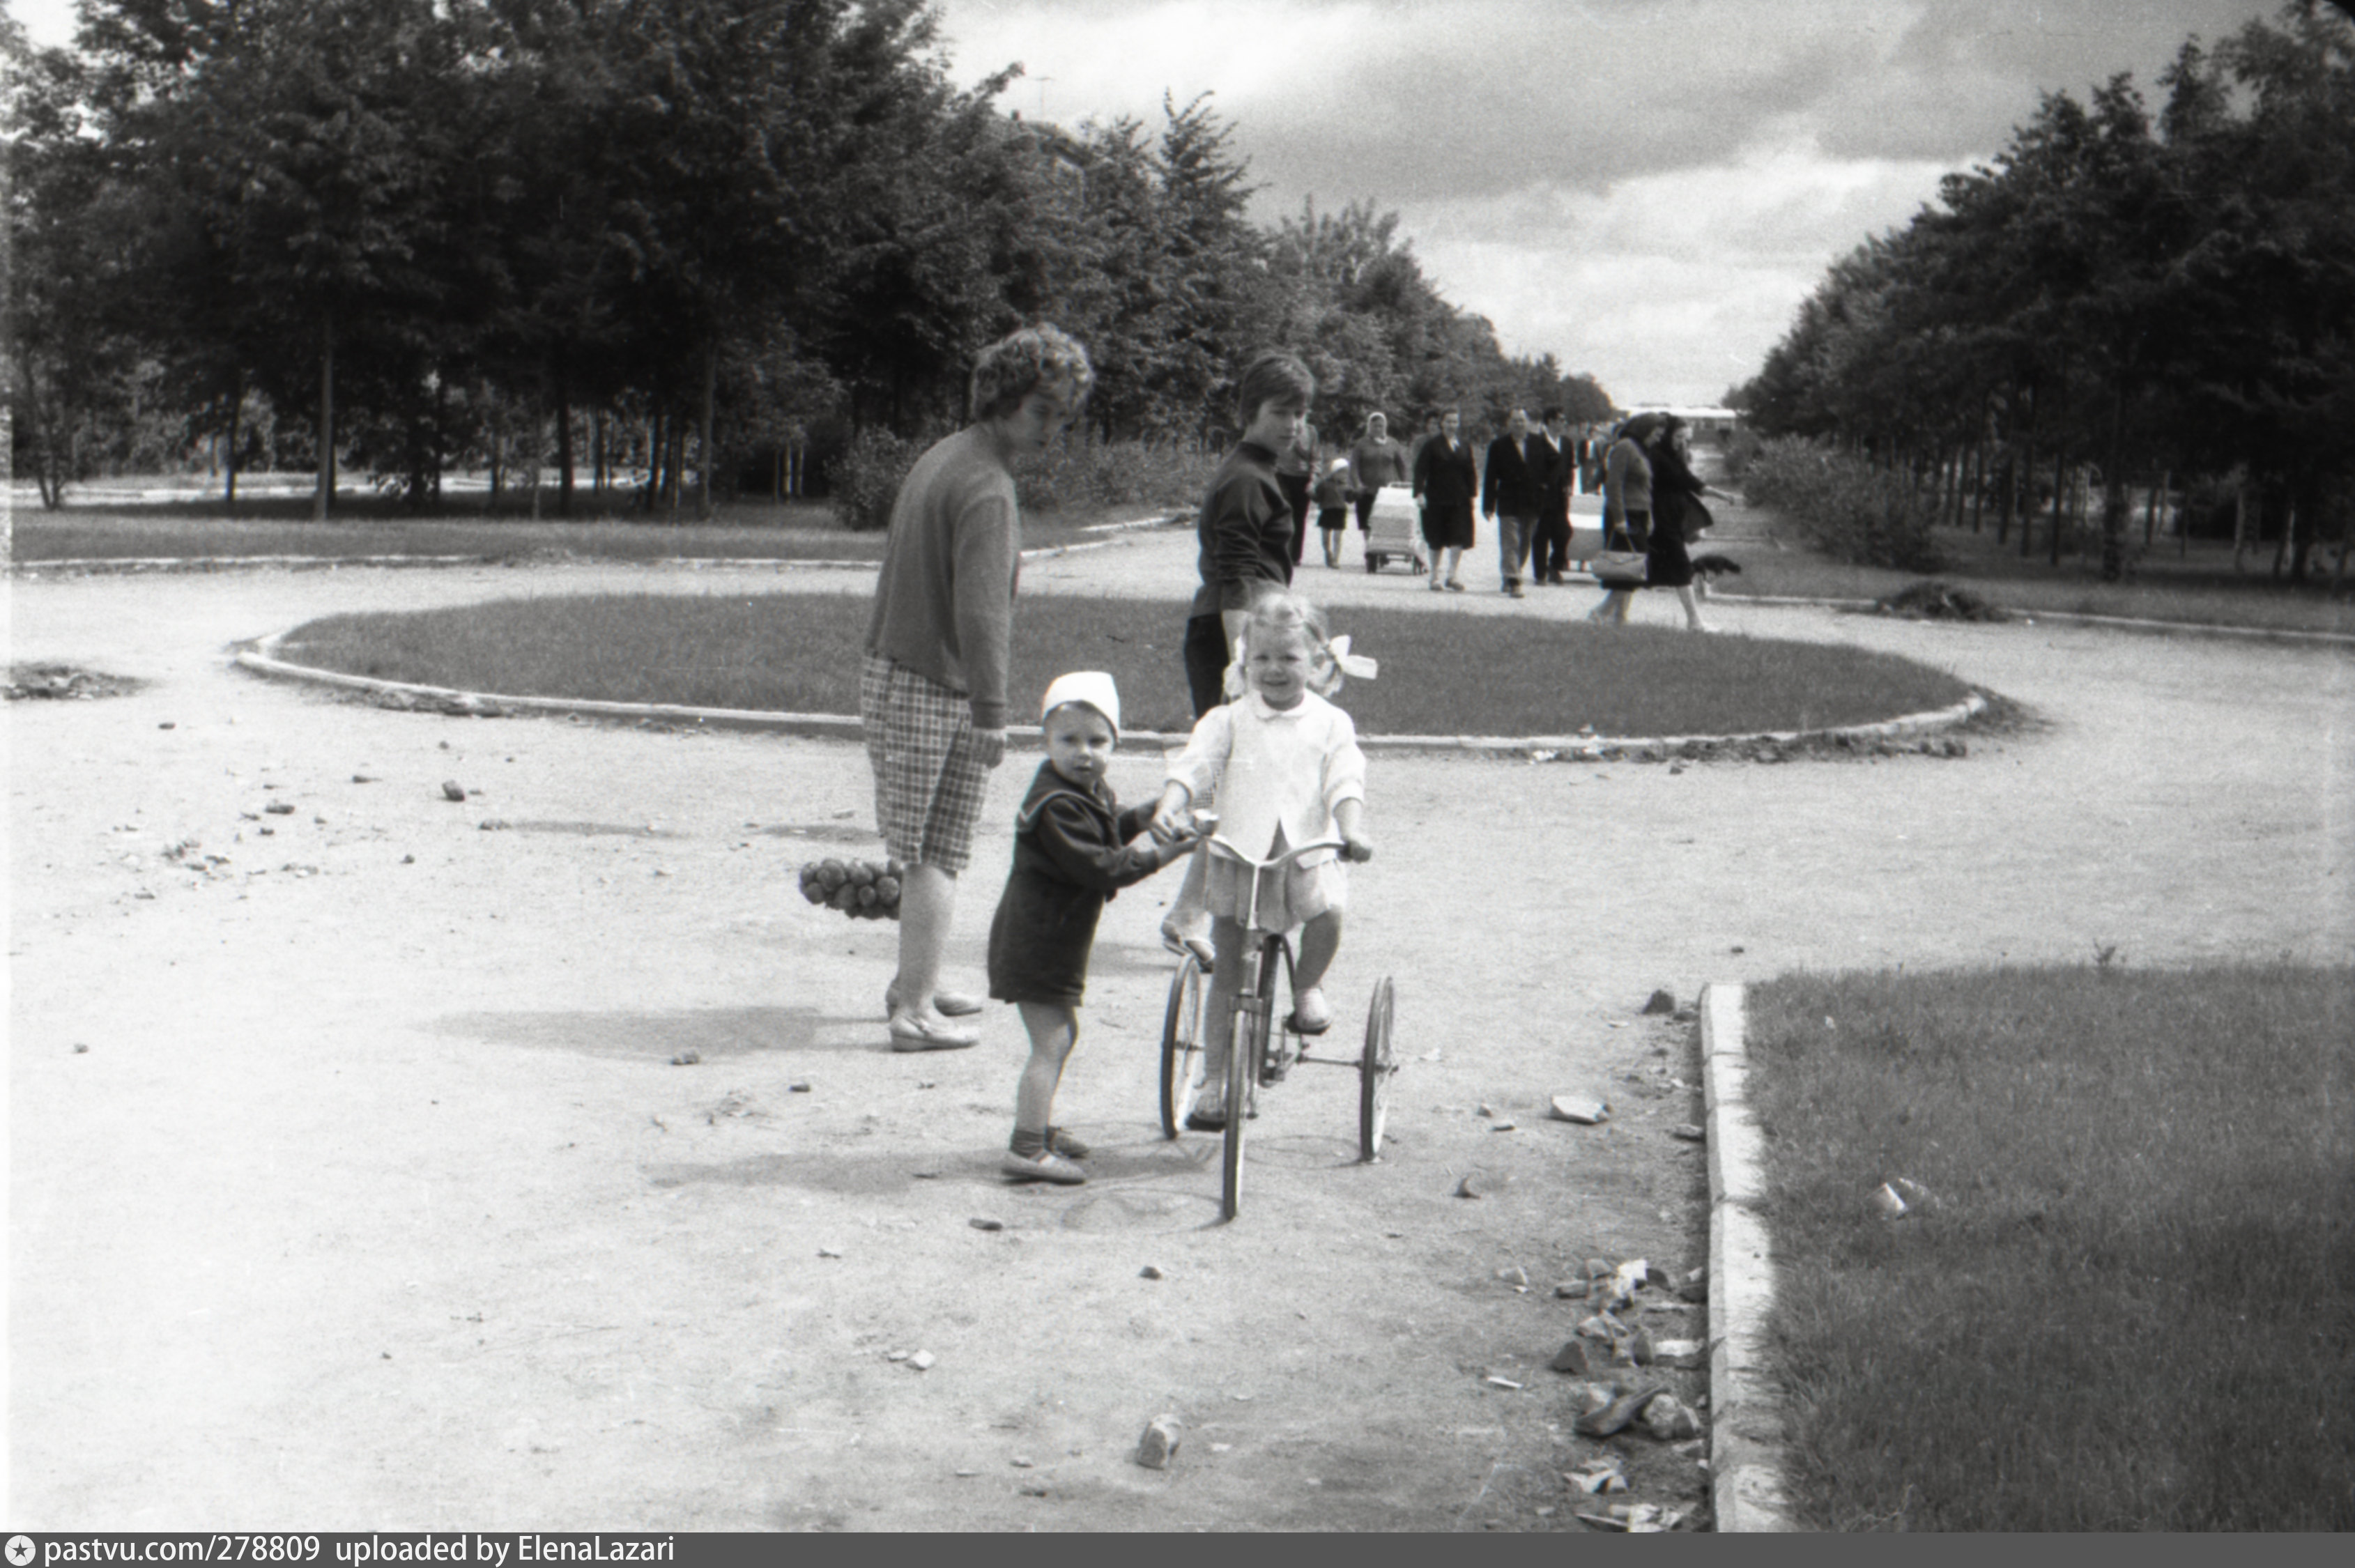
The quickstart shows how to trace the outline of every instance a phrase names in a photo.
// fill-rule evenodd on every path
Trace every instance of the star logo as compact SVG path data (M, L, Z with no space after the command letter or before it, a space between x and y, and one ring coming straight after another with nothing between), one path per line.
M10 1568L26 1568L35 1560L36 1545L28 1536L17 1534L10 1537L5 1543L5 1557Z

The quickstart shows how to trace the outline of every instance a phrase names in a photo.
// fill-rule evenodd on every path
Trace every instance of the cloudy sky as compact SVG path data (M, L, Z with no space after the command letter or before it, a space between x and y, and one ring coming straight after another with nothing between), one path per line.
M1508 353L1553 353L1568 370L1592 372L1618 402L1710 401L1752 374L1832 260L1933 199L1940 175L1990 158L2048 90L2076 94L2124 69L2158 102L2157 78L2187 35L2211 42L2278 8L2276 0L940 0L954 75L969 83L1013 61L1026 69L1003 102L1028 116L1068 123L1129 113L1155 123L1165 92L1181 102L1209 91L1257 184L1259 219L1361 200L1397 213L1426 272L1456 305L1489 318ZM70 0L7 0L38 42L69 39Z

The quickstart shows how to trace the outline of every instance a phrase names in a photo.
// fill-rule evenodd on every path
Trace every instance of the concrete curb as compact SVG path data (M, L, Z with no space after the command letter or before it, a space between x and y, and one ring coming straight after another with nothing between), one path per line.
M1763 1214L1764 1195L1759 1134L1746 1101L1743 987L1712 983L1703 989L1700 1006L1710 1201L1709 1284L1710 1456L1716 1530L1726 1533L1794 1531L1782 1481L1784 1430L1779 1398L1770 1378L1766 1324L1774 1296L1771 1246Z
M497 717L511 713L568 714L762 732L856 739L863 729L857 715L779 712L480 693L354 675L295 664L278 657L275 650L296 628L286 628L259 639L235 654L234 663L261 677L400 698L456 716ZM1522 737L1410 735L1360 736L1360 746L1369 751L1399 753L1449 752L1532 756L1532 760L1621 761L1651 753L1663 760L1683 747L1765 741L1782 744L1816 737L1887 738L1934 731L1963 723L1987 707L1986 698L1976 692L1956 705L1876 723L1818 731L1759 732L1755 734L1609 739L1589 735ZM1165 752L1183 749L1188 733L1139 731L1123 732L1124 747L1155 746ZM1034 725L1008 727L1010 741L1037 741L1042 731Z

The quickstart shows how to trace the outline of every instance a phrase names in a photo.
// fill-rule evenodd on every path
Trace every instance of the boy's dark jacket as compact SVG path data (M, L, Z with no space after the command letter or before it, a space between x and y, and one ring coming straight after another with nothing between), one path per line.
M1061 777L1050 762L1041 763L1018 815L1011 871L990 928L987 964L991 997L1005 1001L1080 1002L1100 912L1117 889L1141 881L1164 865L1163 849L1150 840L1128 847L1151 818L1149 807L1120 808L1109 784L1099 784L1092 793Z

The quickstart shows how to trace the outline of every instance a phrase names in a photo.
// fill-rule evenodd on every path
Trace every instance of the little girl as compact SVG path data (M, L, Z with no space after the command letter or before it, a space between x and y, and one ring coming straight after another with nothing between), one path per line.
M1018 814L1011 871L991 927L986 955L991 997L1018 1004L1032 1050L1018 1083L1015 1128L1001 1168L1015 1179L1072 1185L1083 1182L1087 1145L1050 1124L1053 1098L1076 1037L1078 1014L1100 912L1117 890L1141 880L1192 848L1190 836L1145 837L1147 814L1140 808L1122 810L1104 775L1118 741L1120 708L1114 677L1101 671L1060 675L1044 693L1041 725L1047 752Z
M1317 693L1338 688L1340 672L1322 613L1295 593L1282 590L1263 594L1249 613L1238 655L1248 693L1203 715L1183 753L1173 762L1152 823L1157 838L1180 834L1191 802L1215 787L1221 806L1218 833L1256 859L1272 859L1292 846L1339 837L1348 860L1369 860L1373 847L1359 830L1365 764L1349 716ZM1215 958L1202 1037L1208 1082L1187 1122L1195 1130L1222 1130L1229 1112L1222 1091L1236 999L1249 933L1243 926L1257 874L1259 923L1274 930L1302 925L1291 1025L1300 1034L1322 1034L1332 1019L1320 986L1339 945L1347 895L1347 868L1331 848L1311 852L1283 873L1254 873L1222 856L1209 856L1206 883Z

